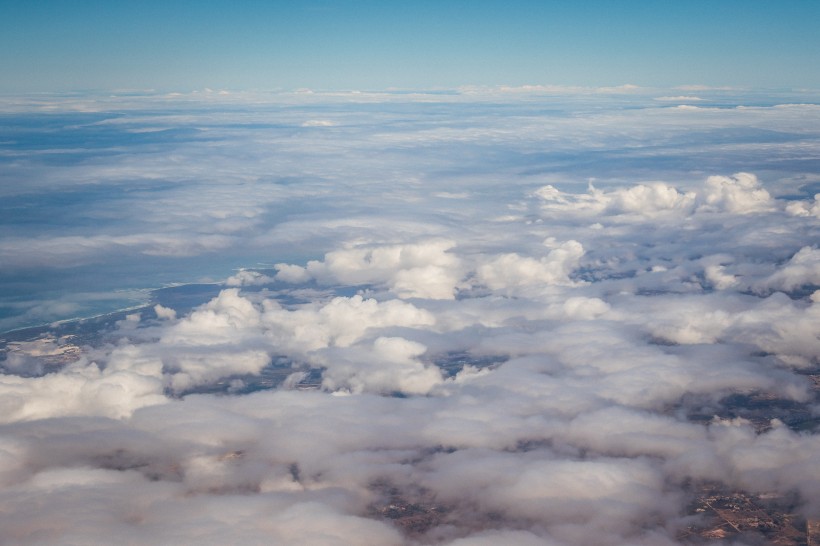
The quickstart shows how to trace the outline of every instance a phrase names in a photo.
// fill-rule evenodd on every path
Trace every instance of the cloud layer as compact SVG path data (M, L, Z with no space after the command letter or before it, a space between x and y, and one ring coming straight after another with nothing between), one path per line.
M168 302L131 313L105 331L6 346L0 390L0 542L11 544L146 544L430 544L669 545L691 542L686 532L705 518L689 510L699 483L793 500L793 511L808 520L820 517L820 444L817 428L820 363L820 228L808 173L797 175L798 156L817 158L817 138L804 119L818 114L816 106L724 109L704 90L703 111L667 109L668 92L636 114L609 97L605 113L590 114L584 101L553 116L533 112L531 90L505 104L521 117L497 119L485 96L469 96L449 105L387 102L364 112L346 105L259 111L294 130L288 141L279 128L235 130L243 144L221 154L236 161L208 174L208 140L177 145L189 177L162 191L154 209L146 193L128 202L150 216L138 222L178 228L162 242L126 234L136 219L108 224L104 235L23 233L0 248L21 269L71 259L106 270L108 260L150 256L178 237L195 254L268 248L267 265L239 270L220 284L218 293L190 309ZM792 172L755 169L754 150L774 140L770 133L719 146L703 135L725 135L750 122L778 126L777 162L792 154ZM136 172L173 183L174 156L158 151L153 166ZM245 115L216 109L172 121L185 126ZM59 366L44 356L72 343L83 345L80 355ZM662 133L674 135L668 147L653 151L637 145ZM124 156L118 165L124 186L134 174L138 160ZM688 141L684 129L703 131L682 154L670 151ZM711 169L718 158L731 165L746 157L750 168ZM210 176L247 181L241 190L211 181ZM277 184L254 178L253 169L271 169ZM300 166L298 181L285 181L302 159L324 157ZM706 173L681 167L691 153ZM103 164L63 168L63 173L103 169ZM97 216L112 203L102 199L89 208ZM410 129L390 126L411 113ZM143 118L106 123L150 124ZM584 146L583 160L569 151ZM601 164L619 170L607 177Z

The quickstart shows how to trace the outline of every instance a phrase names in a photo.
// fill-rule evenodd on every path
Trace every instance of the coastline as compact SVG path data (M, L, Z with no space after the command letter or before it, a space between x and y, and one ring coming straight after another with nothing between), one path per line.
M118 308L93 315L73 317L36 325L24 326L0 332L0 351L10 342L27 341L48 333L53 333L57 335L76 334L83 331L89 327L94 331L98 331L119 321L124 320L127 315L138 312L142 314L157 304L172 308L179 312L184 313L206 301L223 287L225 283L186 283L147 290L148 298L144 303Z

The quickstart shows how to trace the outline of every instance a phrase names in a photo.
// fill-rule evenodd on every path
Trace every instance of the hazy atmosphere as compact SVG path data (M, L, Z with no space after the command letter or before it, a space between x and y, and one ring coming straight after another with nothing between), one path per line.
M416 2L47 2L0 2L0 543L12 545L88 544L539 545L813 544L820 540L820 49L816 2Z

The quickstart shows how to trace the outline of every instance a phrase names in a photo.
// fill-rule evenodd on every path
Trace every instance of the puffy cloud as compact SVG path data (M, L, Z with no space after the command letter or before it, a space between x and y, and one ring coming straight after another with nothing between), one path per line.
M719 290L723 290L737 286L738 281L736 276L725 273L725 267L721 265L707 265L704 270L704 274L707 281L715 288Z
M435 323L434 315L409 303L396 300L380 302L357 295L352 297L337 297L322 305L309 305L290 311L284 308L273 300L265 300L264 313L261 319L266 328L266 336L274 343L277 348L297 352L306 352L332 346L345 347L352 345L367 335L367 331L395 327L419 327L430 326Z
M327 369L323 376L323 387L333 391L345 390L354 393L360 393L364 391L387 393L398 392L410 394L426 394L442 382L442 374L438 367L421 362L417 359L426 352L426 346L400 338L379 337L370 348L357 347L340 355L340 351L328 351L322 354L320 362L324 363Z
M711 176L706 179L704 191L698 194L699 202L698 209L704 211L717 211L738 214L746 214L771 210L774 204L770 194L763 188L755 175L741 172L730 177L722 176Z
M241 270L234 275L225 280L226 286L234 287L251 286L263 285L273 283L274 279L268 276L258 272L249 270Z
M170 382L171 388L176 391L183 391L198 385L212 383L222 378L234 375L242 375L246 374L257 375L271 362L271 356L264 350L246 350L245 351L211 352L207 354L183 354L167 358L166 369L173 373Z
M102 368L95 363L83 360L68 366L60 372L37 377L25 378L12 375L0 375L0 397L2 401L2 421L6 423L75 415L100 415L115 418L125 418L138 408L148 405L163 403L167 400L162 393L161 362L129 359L125 354L127 348L112 352L108 367Z
M654 212L673 210L686 210L690 208L693 195L690 193L682 194L674 188L662 183L656 183L648 185L638 185L624 190L612 192L607 208L613 212L650 214Z
M315 352L332 347L346 348L380 332L398 328L432 327L435 323L434 315L409 303L398 300L380 302L360 296L337 297L323 303L310 303L289 310L272 299L263 299L257 303L239 293L239 289L231 288L221 291L217 296L188 315L161 328L158 340L125 347L118 354L129 354L132 358L156 362L168 386L177 393L234 376L257 375L270 365L277 355L306 361L314 365L325 365L327 358ZM413 374L413 366L432 383L421 390L427 390L441 378L437 369L411 362L415 348L406 357L402 350L387 350L399 343L386 338L376 340L372 354L374 372L381 366L401 374ZM361 382L379 392L383 391L390 380L385 379ZM326 363L329 370L337 370L337 378L343 376L341 363ZM387 390L402 390L406 380L398 380ZM335 381L327 380L328 388L341 388ZM410 387L411 380L407 379L410 391L418 392L422 387ZM364 377L361 372L349 372L351 376ZM154 329L148 327L149 340ZM420 345L408 342L407 348ZM139 331L131 331L132 335L139 337Z
M218 296L174 325L163 335L163 342L175 345L200 346L216 345L241 341L242 337L250 333L261 325L261 314L249 300L239 295L238 289L232 288L221 291Z
M513 292L520 288L537 287L548 285L568 285L573 283L570 276L577 267L584 254L583 246L576 241L571 240L557 245L551 240L546 243L553 247L546 256L539 259L521 256L517 254L506 254L495 258L479 266L476 272L477 281L494 291Z
M793 301L781 293L775 293L765 298L742 296L727 297L721 294L713 294L697 296L658 296L649 301L635 301L630 313L634 313L632 320L645 326L656 338L676 344L695 344L740 343L756 347L761 351L773 353L782 363L802 367L809 366L820 350L816 336L809 334L820 325L816 302ZM647 320L646 312L648 306L657 306L658 310Z
M630 216L657 217L673 214L688 216L694 212L724 212L734 214L745 214L770 211L774 208L774 200L761 184L755 175L741 172L731 176L709 176L698 191L682 192L663 182L636 185L626 188L618 188L608 191L599 190L591 186L587 194L566 194L550 185L538 189L534 194L542 200L541 208L546 213L569 213L590 216L594 215L621 216L620 221L629 220Z
M156 313L157 318L164 319L172 320L176 319L176 310L163 306L160 304L156 304L154 307L155 315Z
M815 194L813 202L793 201L786 205L786 211L790 214L796 216L812 216L820 218L820 194Z
M277 264L277 279L287 282L304 282L309 279L315 279L322 284L345 284L350 285L385 284L401 298L414 298L453 299L457 286L463 274L459 259L448 251L455 247L455 242L444 240L434 240L421 243L390 245L356 245L326 254L324 261L310 261L304 268L287 264Z
M629 215L652 216L671 212L688 213L693 210L695 199L695 192L682 193L665 183L657 182L650 184L642 184L623 189L621 188L606 192L590 186L589 193L585 195L566 194L549 185L536 190L535 195L543 200L542 209L545 211L581 213L587 215L607 214L612 215Z
M806 286L820 286L820 250L807 246L802 248L785 264L774 273L764 279L757 285L757 289L776 289L788 292Z

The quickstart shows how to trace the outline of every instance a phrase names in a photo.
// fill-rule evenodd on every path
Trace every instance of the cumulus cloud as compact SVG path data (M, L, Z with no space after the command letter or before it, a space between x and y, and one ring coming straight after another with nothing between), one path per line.
M305 352L333 346L344 347L352 345L361 339L371 330L395 327L428 327L434 324L436 319L434 315L409 303L397 300L381 302L356 295L351 297L337 297L324 304L309 304L290 311L284 308L274 300L265 300L264 305L264 313L261 319L266 327L266 336L280 349L298 352Z
M228 278L225 282L226 286L234 287L251 286L261 286L272 283L274 279L257 271L247 270L240 270L240 271ZM303 281L307 279L299 279Z
M401 338L378 337L370 347L359 346L343 353L337 350L325 351L320 357L326 366L326 371L323 375L323 387L335 392L345 391L360 393L365 391L387 393L399 392L410 394L426 394L442 382L442 373L438 367L421 362L418 358L425 353L427 349L424 345Z
M203 346L216 345L241 341L241 337L250 332L261 324L261 313L249 300L239 295L238 289L232 288L221 291L218 296L183 319L172 326L163 336L163 341L168 344L190 346Z
M785 291L791 291L806 286L820 286L820 250L807 246L800 249L789 261L768 277L760 282L759 288L777 289Z
M543 200L542 209L547 212L582 213L588 216L600 214L619 216L657 217L670 214L689 215L694 213L721 212L736 214L746 214L771 210L774 205L772 197L762 186L755 175L747 173L738 173L732 176L709 176L701 188L695 191L682 192L662 182L638 185L606 191L599 190L590 185L589 193L580 195L563 193L551 185L538 189L534 194Z
M663 182L658 183L636 185L629 188L620 188L607 192L598 190L591 186L588 195L572 195L564 194L551 185L541 188L534 193L544 201L542 207L545 211L584 212L588 215L602 214L652 216L672 212L689 213L694 207L695 193L682 193Z
M83 360L68 366L59 373L53 373L37 377L25 378L12 375L0 375L0 390L3 408L3 422L9 423L65 416L84 415L124 418L140 407L166 402L162 391L161 362L131 357L132 349L124 348L111 352L107 367L102 368L96 363Z
M723 211L731 213L744 214L771 210L773 203L770 194L763 188L755 175L748 173L738 173L730 177L720 176L711 176L707 178L703 192L699 194L699 210L710 211Z
M167 319L172 320L176 318L176 310L163 306L160 304L155 304L154 308L157 318L163 319Z
M441 299L453 299L462 274L460 260L449 252L456 244L451 240L432 240L426 242L409 244L355 245L326 254L324 261L309 261L305 267L287 264L277 264L277 279L287 282L302 282L313 278L322 284L362 285L374 283L386 285L401 298L415 297Z
M791 214L797 216L812 216L820 218L820 194L815 194L813 202L797 201L790 202L786 206L786 211Z
M578 267L579 261L584 254L583 246L576 241L569 241L556 245L552 239L546 243L553 247L543 258L537 259L521 256L515 253L502 255L494 258L479 266L476 272L476 279L480 283L495 291L513 292L517 288L550 285L566 285L574 283L569 276Z

